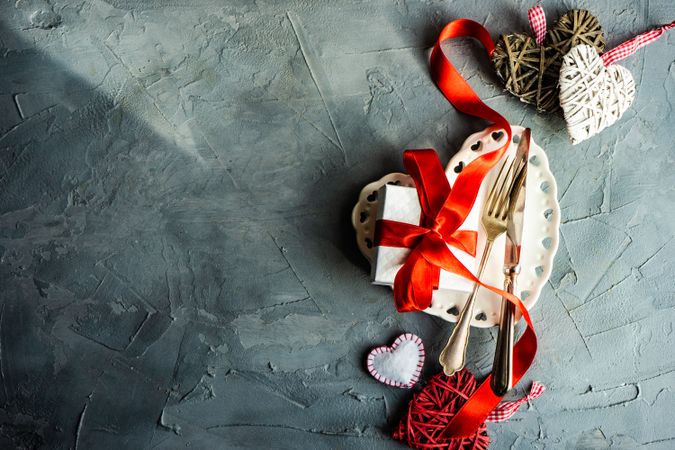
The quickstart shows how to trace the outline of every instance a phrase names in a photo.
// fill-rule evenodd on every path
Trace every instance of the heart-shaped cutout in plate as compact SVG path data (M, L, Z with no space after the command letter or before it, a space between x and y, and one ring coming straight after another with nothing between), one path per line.
M636 89L633 77L629 70L621 66L615 64L605 67L601 58L593 47L585 45L576 46L564 57L560 73L560 103L563 110L567 128L572 144L576 144L598 133L618 120L629 107L634 99Z
M394 387L409 388L413 387L417 382L424 363L425 355L424 345L419 337L411 333L406 333L399 336L394 342L391 347L387 346L383 346L377 347L370 351L367 358L367 369L374 378L383 383Z
M558 107L558 79L563 56L577 45L585 44L593 46L599 53L605 50L605 42L602 29L597 19L588 10L569 10L547 32L543 45L538 45L533 37L523 33L503 35L498 39L492 58L493 64L498 75L503 81L506 89L526 103L533 104L540 111L555 111Z

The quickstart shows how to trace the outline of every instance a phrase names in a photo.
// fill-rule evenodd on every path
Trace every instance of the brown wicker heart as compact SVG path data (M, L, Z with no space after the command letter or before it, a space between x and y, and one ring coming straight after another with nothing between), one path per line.
M493 64L499 77L503 80L506 89L526 103L533 104L540 111L552 112L559 108L558 82L562 59L572 47L581 44L586 44L596 48L599 54L604 51L605 41L602 29L597 19L588 10L570 10L561 17L554 26L547 31L543 46L538 45L532 37L526 34L518 33L500 36L492 57Z

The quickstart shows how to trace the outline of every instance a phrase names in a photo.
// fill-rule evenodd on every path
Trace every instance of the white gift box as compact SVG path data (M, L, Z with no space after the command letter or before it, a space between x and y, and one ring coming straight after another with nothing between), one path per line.
M379 205L377 219L382 219L419 225L421 214L421 208L416 188L387 184L378 190L378 201ZM393 286L395 275L405 262L412 249L405 248L378 246L375 249L375 256L371 274L373 284ZM441 270L439 281L439 289L443 289L466 292L470 292L473 287L472 282L456 274ZM458 230L465 230L478 231L479 223L479 209L481 202L477 199L472 210ZM465 267L475 274L477 262L475 257L453 246L448 245L449 249Z

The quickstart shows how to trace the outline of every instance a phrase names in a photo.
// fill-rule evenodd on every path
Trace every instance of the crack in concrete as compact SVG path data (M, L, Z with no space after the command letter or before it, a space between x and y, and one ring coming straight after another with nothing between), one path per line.
M618 261L619 261L632 242L632 238L626 233L626 237L622 243L617 253L611 260L609 264L603 270L598 276L586 295L584 297L579 305L569 310L568 313L572 313L580 308L584 306L588 306L588 303L590 296L605 276L614 265Z
M80 438L87 409L93 395L93 390L88 397L89 399L84 405L78 419L78 423L76 429L74 446L74 450L78 450Z
M306 51L307 46L304 42L304 39L298 31L299 27L294 22L291 16L291 12L287 10L286 16L290 24L299 46L302 55L314 84L320 96L332 127L339 145L338 147L342 154L344 165L348 165L347 153L346 152L338 131L332 114L326 103L326 98L317 80L316 69L313 69Z
M571 314L571 310L568 310L566 306L562 300L553 286L550 280L547 282L553 291L554 295L558 300L568 316L568 317L576 330L590 358L593 359L593 356L587 343L584 334L580 330L576 322Z
M315 429L317 428L308 428L296 427L288 425L278 424L263 424L241 423L233 423L231 424L226 424L210 426L205 428L207 430L223 429L240 427L273 428L284 429L328 436L365 438L368 439L385 440L389 441L390 440L388 436L365 435L365 430L358 430L352 431L348 429L338 431Z
M411 46L395 47L363 51L359 52L346 52L342 54L352 56L357 56L377 54L389 52L393 52L413 50L424 50L428 49L431 45L415 46Z
M327 318L323 311L309 291L304 282L301 278L285 253L285 249L280 245L275 237L268 231L266 231L279 251L282 257L288 265L294 276L305 291L309 299L313 302L317 309L324 318Z

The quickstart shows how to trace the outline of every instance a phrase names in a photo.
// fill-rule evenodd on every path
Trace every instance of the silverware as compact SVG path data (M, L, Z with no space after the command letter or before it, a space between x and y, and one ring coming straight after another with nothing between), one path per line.
M507 217L510 200L510 193L516 180L514 172L514 160L510 164L506 160L502 165L495 181L490 190L482 211L481 222L486 232L486 243L478 269L477 278L481 278L485 265L492 248L495 239L507 230ZM440 355L439 360L445 374L450 376L464 367L466 351L476 296L480 286L476 283L467 301L461 311L454 329L445 347Z
M526 190L525 185L530 143L530 129L528 128L522 133L515 157L517 177L511 194L506 235L506 242L504 262L504 271L505 277L504 290L512 294L515 292L516 279L520 271L520 258ZM514 333L514 320L515 306L508 300L502 298L499 327L491 381L492 390L497 396L502 396L512 388L512 376Z

